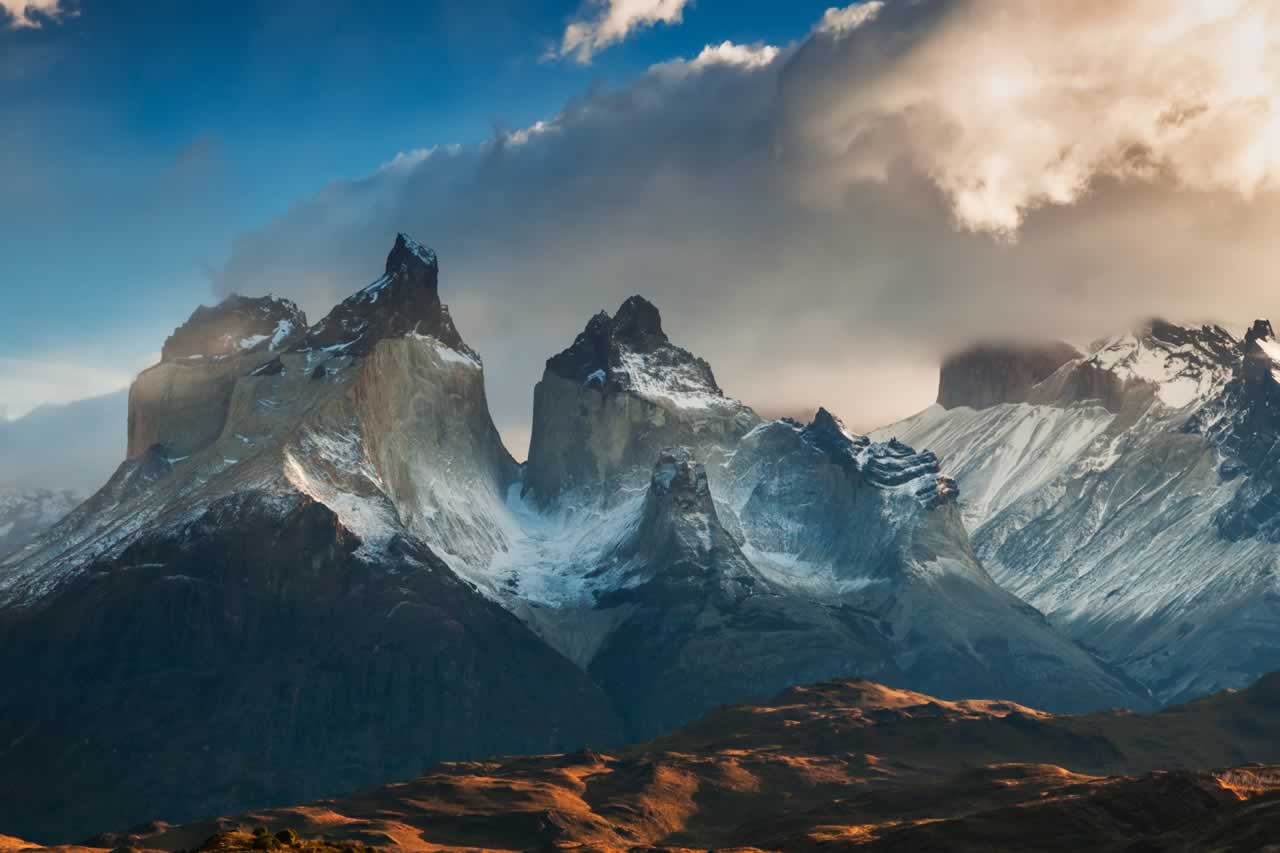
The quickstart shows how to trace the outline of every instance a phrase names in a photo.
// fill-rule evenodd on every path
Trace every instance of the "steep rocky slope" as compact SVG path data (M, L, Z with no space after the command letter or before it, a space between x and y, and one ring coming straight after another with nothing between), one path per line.
M0 733L6 770L0 785L0 826L38 838L74 838L107 824L159 817L178 819L338 792L413 774L439 758L540 751L614 741L620 732L605 696L580 670L540 642L519 620L463 582L436 556L469 522L457 514L421 529L434 533L431 547L402 520L395 501L428 514L445 475L450 500L474 482L497 494L516 473L487 417L479 359L445 342L457 335L438 301L435 259L402 236L359 321L349 302L337 309L341 321L304 329L290 304L243 299L197 313L165 346L174 356L140 377L131 396L131 433L157 442L133 451L111 482L15 560L0 565L0 681L20 687L0 694ZM419 456L387 450L391 432L411 430ZM421 482L415 461L431 453L440 461ZM357 337L329 343L335 326Z
M205 849L245 849L250 826L408 851L585 849L604 851L740 849L780 851L846 850L1049 851L1259 851L1274 840L1280 814L1280 683L1274 675L1245 692L1219 695L1148 716L1113 712L1080 717L1054 716L1007 701L948 701L863 681L831 682L783 691L765 704L726 707L675 733L647 743L618 750L443 764L417 779L354 796L179 827L152 827L128 839L141 847L170 850L197 846L217 832L226 832Z
M857 673L948 695L1005 695L1065 710L1143 704L1144 698L1050 628L1039 614L996 586L974 556L955 504L956 488L931 454L851 435L824 409L808 425L786 420L765 422L718 387L706 362L667 339L656 307L634 296L613 315L596 315L568 349L550 359L535 402L534 432L521 501L512 501L515 534L495 564L458 569L526 619L543 638L585 668L614 697L633 737L649 736L724 702L759 698L797 681Z
M59 521L78 505L80 498L71 491L56 492L45 489L10 489L0 489L0 559L20 550L39 535Z
M1274 465L1280 434L1275 419L1280 351L1268 324L1259 323L1242 342L1219 327L1181 327L1157 321L1132 334L1101 341L1036 386L1024 404L946 410L939 406L880 432L935 451L960 484L962 510L979 556L998 583L1046 613L1054 623L1147 686L1164 703L1246 684L1280 665L1280 607Z

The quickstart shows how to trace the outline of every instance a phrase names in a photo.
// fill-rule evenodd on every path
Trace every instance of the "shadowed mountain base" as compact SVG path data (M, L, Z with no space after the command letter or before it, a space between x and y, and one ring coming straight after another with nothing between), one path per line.
M1080 716L1052 715L1000 700L949 702L864 681L832 682L785 691L767 705L728 706L667 737L607 754L589 752L441 764L419 779L348 797L180 827L156 826L93 840L102 849L123 846L161 850L331 849L369 846L403 850L747 850L986 851L1121 851L1264 850L1280 834L1280 767L1250 761L1280 762L1280 676L1270 676L1246 692L1229 692L1148 716L1119 712Z

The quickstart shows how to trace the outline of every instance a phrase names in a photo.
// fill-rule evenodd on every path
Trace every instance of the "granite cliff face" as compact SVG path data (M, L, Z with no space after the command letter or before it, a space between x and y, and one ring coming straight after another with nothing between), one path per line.
M1218 326L1182 327L1156 320L1132 333L1101 341L1033 388L1025 404L945 410L938 406L881 432L934 450L962 489L960 507L979 556L999 584L1046 613L1055 625L1151 690L1161 703L1186 699L1221 688L1244 686L1280 665L1280 582L1276 573L1278 514L1274 476L1278 432L1274 416L1280 351L1266 322L1257 323L1242 342Z
M532 438L524 485L526 493L540 507L549 507L568 493L580 492L574 499L608 500L622 488L642 488L659 451L672 446L698 446L706 460L731 446L762 421L749 408L723 394L707 362L671 342L662 329L660 314L655 306L638 296L627 300L612 317L602 312L593 317L571 347L548 360L543 378L535 388Z
M994 343L978 345L948 357L942 364L937 404L946 409L965 407L985 409L1001 404L1026 402L1034 387L1049 377L1063 365L1080 357L1080 353L1069 344L1057 342L1040 345L1013 343L1002 344Z
M233 296L216 307L201 306L164 344L160 363L141 373L130 388L127 456L133 458L160 443L174 456L186 456L205 448L218 439L225 426L234 389L241 374L270 369L278 354L299 340L306 330L306 316L291 302L270 297L252 299Z

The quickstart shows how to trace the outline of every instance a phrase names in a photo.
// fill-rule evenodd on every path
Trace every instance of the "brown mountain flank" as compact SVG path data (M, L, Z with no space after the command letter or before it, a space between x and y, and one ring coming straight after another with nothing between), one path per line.
M156 824L132 834L104 835L89 843L102 850L127 846L153 850L356 849L366 846L411 851L476 850L839 850L894 851L965 850L1121 851L1262 850L1280 841L1280 766L1280 722L1280 675L1273 675L1245 691L1224 693L1147 716L1118 711L1084 716L1052 715L1008 702L981 700L951 702L863 681L840 681L786 690L767 705L727 706L668 736L607 754L592 751L441 764L417 779L348 797L175 827Z

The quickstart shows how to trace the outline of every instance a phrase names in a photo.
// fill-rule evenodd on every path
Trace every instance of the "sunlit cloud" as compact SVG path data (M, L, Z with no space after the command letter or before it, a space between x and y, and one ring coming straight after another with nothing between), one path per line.
M564 58L571 57L582 64L589 63L596 53L623 40L633 32L660 24L679 24L682 20L684 10L693 0L591 0L585 13L567 26L559 45L552 55Z
M62 6L61 0L0 0L0 23L11 29L38 28L47 20L56 20L67 14L67 10Z
M1280 186L1280 11L1271 0L1142 0L1047 3L1032 1L931 3L937 18L915 30L902 24L922 6L908 3L871 11L874 4L829 11L818 31L848 38L851 24L856 48L841 51L828 70L844 83L812 99L796 139L829 168L815 172L812 188L839 193L858 181L883 180L897 164L906 164L933 180L950 200L957 222L965 228L1014 235L1031 209L1077 203L1100 178L1147 182L1167 179L1194 191L1229 191L1247 198Z
M1280 192L1275 192L1274 15L1260 2L1232 0L1239 21L1216 3L1090 0L1059 7L1031 1L903 0L855 17L830 13L794 46L714 44L694 56L655 66L627 83L593 88L539 123L442 156L406 157L401 167L329 186L260 230L243 235L218 279L218 291L290 295L317 317L377 271L394 232L407 230L440 252L443 294L464 337L484 354L490 404L517 452L526 443L532 390L546 358L572 341L590 315L639 292L658 302L672 337L710 359L725 390L766 411L802 412L822 403L862 429L904 416L933 400L939 356L982 337L1061 337L1083 345L1151 314L1240 325L1267 314L1280 318Z
M680 75L697 72L711 67L724 66L750 70L763 68L772 64L778 59L782 52L778 47L761 43L746 45L736 44L728 40L716 45L708 45L692 60L676 60L655 65L651 69L650 73Z
M874 19L883 10L884 2L863 2L844 7L835 7L827 9L815 30L838 38L854 31Z

